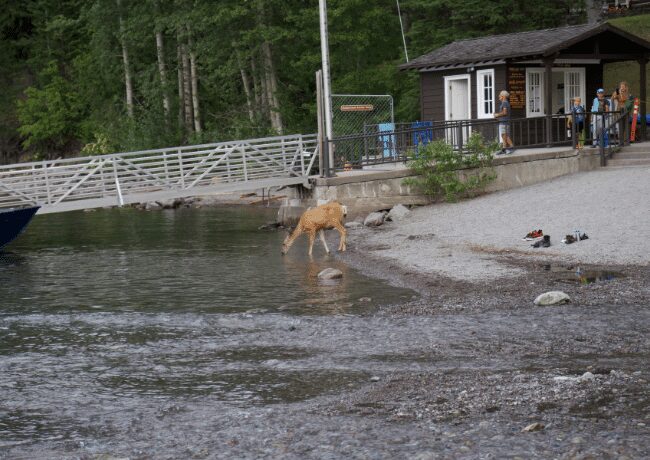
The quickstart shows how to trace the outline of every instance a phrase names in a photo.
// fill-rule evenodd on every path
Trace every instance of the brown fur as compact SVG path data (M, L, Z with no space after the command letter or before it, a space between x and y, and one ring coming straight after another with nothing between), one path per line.
M325 241L323 230L333 228L339 231L340 237L339 251L346 251L346 231L343 222L344 217L346 214L346 208L337 202L332 202L306 210L301 217L295 230L285 238L282 248L282 254L286 254L293 243L302 233L307 233L309 240L309 249L308 254L312 256L312 250L315 237L318 232L328 254L329 250Z

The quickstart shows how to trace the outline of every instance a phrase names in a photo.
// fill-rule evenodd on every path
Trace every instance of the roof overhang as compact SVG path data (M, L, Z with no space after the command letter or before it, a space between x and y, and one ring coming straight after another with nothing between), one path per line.
M481 61L461 63L451 64L445 64L423 67L418 69L419 72L432 72L437 71L459 69L463 69L481 67L492 66L506 63L506 61L502 59L496 60Z

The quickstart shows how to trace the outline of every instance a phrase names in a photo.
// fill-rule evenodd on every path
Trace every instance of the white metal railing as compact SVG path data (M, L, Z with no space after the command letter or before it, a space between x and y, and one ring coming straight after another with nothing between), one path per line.
M318 154L316 134L284 136L104 155L15 164L0 167L0 208L41 205L41 212L53 212L129 203L164 198L187 196L224 190L246 190L301 183L305 184Z

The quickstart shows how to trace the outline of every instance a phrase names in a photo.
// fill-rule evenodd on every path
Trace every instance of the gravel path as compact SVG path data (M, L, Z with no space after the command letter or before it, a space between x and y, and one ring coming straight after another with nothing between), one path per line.
M392 259L406 269L426 273L437 273L451 278L475 281L521 275L520 269L502 263L497 256L510 254L530 259L541 257L566 262L605 265L647 265L650 261L650 239L647 230L650 226L650 167L605 169L566 176L531 186L504 191L457 203L444 203L415 209L406 220L398 223L390 223L373 231L357 232L356 240L376 256ZM529 241L522 241L522 236L534 229L543 229L544 233L551 236L551 248L533 248ZM589 239L569 245L560 243L565 234L572 234L576 228L589 235Z

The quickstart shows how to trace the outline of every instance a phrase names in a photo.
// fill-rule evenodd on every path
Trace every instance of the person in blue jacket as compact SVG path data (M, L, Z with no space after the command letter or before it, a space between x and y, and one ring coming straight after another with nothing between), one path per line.
M597 91L597 97L594 98L591 110L592 115L591 119L592 137L593 140L592 149L599 145L600 138L603 132L605 115L610 109L610 105L609 101L605 96L605 92L603 88L599 88Z

